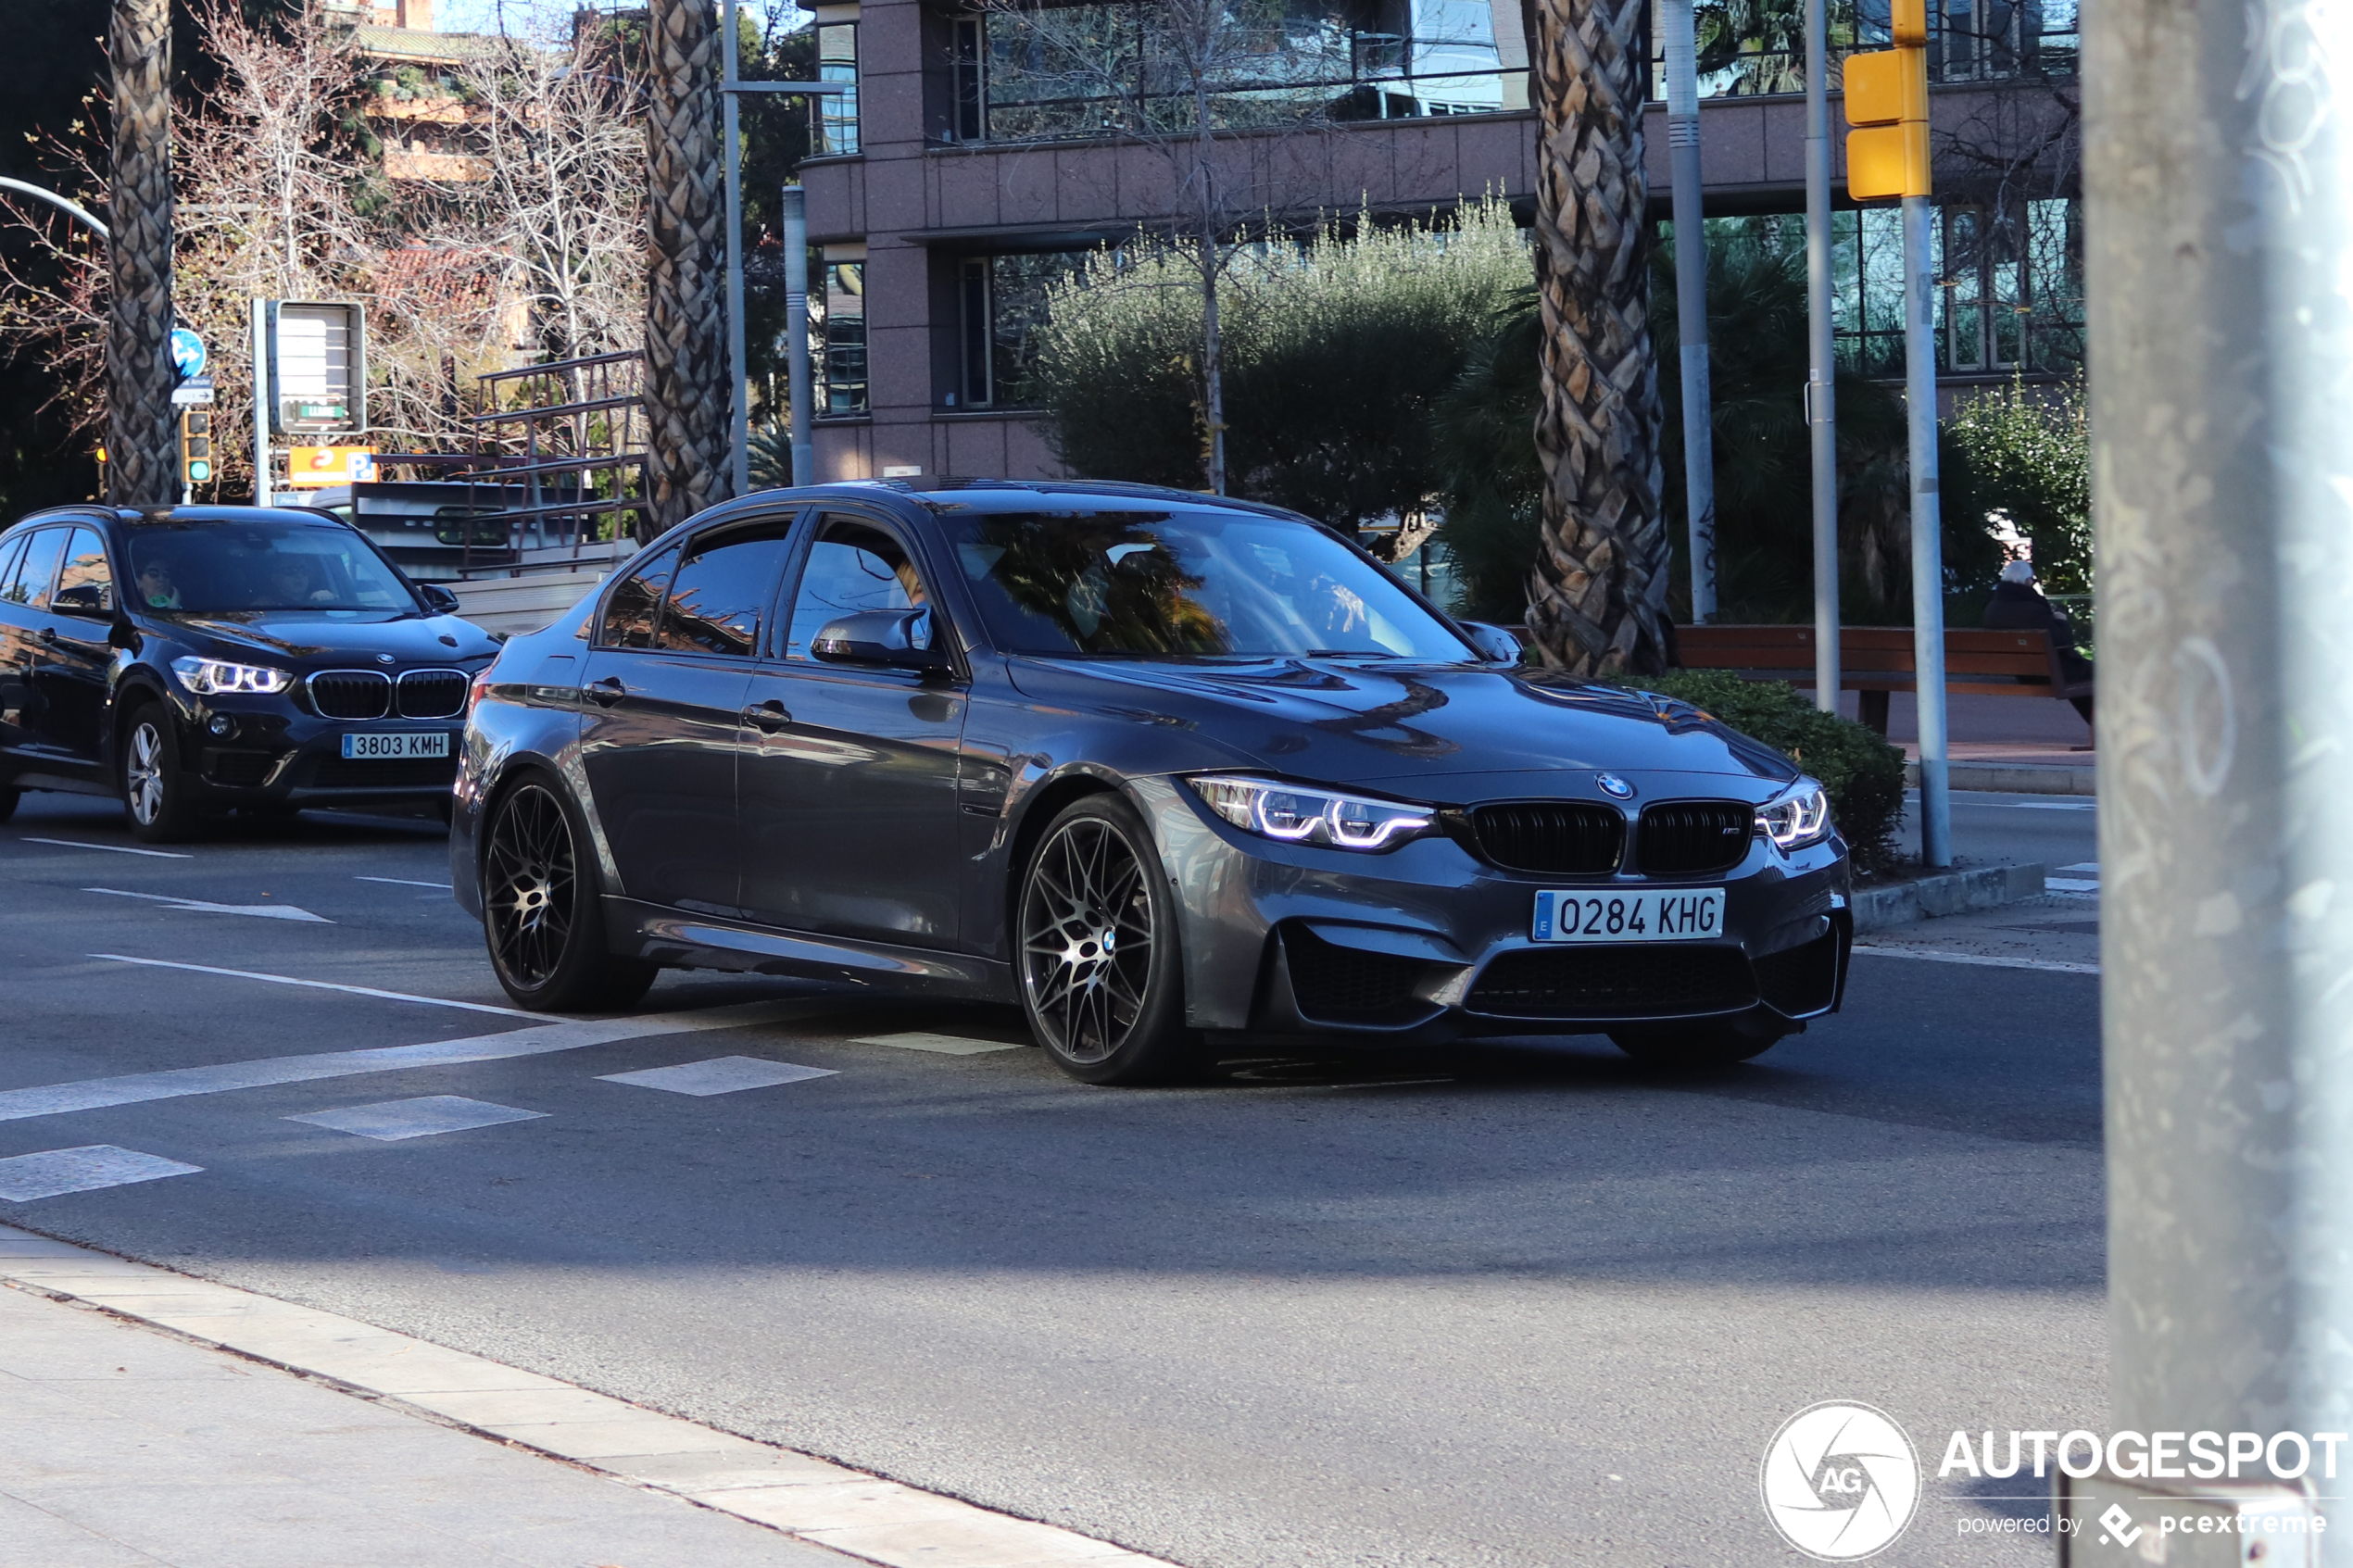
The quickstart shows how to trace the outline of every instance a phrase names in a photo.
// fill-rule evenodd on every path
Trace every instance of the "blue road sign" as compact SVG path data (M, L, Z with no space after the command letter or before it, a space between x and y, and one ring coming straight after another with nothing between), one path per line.
M170 345L172 358L180 378L184 381L201 375L208 361L208 351L201 338L194 331L184 327L175 327L170 334Z

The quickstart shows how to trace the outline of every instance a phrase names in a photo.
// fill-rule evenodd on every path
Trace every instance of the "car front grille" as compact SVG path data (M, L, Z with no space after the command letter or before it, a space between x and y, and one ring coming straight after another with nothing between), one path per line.
M1393 955L1364 951L1324 941L1302 925L1285 926L1283 944L1294 997L1302 1016L1312 1020L1359 1022L1408 1021L1430 1010L1430 1006L1415 997L1414 988L1427 966L1419 960Z
M453 788L457 768L456 757L434 759L346 759L332 757L320 762L308 782L314 788L357 788L404 789L434 787L446 790Z
M469 682L464 672L452 670L424 670L408 671L398 678L396 692L399 715L410 719L433 719L455 717L463 710Z
M1661 944L1516 949L1496 956L1480 974L1465 1006L1472 1012L1508 1017L1604 1020L1665 1017L1732 1010L1754 1005L1758 994L1750 964L1739 947L1726 945L1665 945Z
M393 682L384 672L370 671L329 671L313 673L307 681L313 708L323 717L341 720L371 720L385 717L389 710Z
M1617 869L1625 838L1625 816L1614 808L1592 803L1554 802L1492 805L1477 808L1467 814L1474 843L1481 857L1507 870L1563 875L1605 875Z
M1635 854L1642 873L1652 876L1692 876L1730 871L1745 859L1756 820L1755 807L1738 801L1687 801L1651 805L1641 815Z

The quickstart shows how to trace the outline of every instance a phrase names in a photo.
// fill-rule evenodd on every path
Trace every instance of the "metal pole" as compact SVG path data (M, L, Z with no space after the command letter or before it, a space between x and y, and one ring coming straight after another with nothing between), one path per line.
M1926 867L1942 868L1951 864L1944 636L1944 576L1941 556L1941 511L1938 489L1936 371L1933 340L1934 287L1931 246L1931 205L1926 196L1905 196L1902 202L1903 252L1906 284L1906 393L1911 505L1911 534L1922 859Z
M255 506L265 507L271 505L270 476L270 370L268 356L268 301L257 299L250 301L251 321L251 354L254 424Z
M1678 302L1677 317L1682 391L1683 463L1685 470L1692 621L1705 624L1716 620L1716 512L1713 482L1712 410L1706 314L1706 253L1695 74L1695 41L1692 0L1662 0Z
M2353 447L2344 388L2353 377L2353 325L2344 310L2344 280L2353 270L2353 131L2341 102L2353 19L2325 7L2246 7L2237 0L2103 0L2083 15L2093 468L2100 604L2098 722L2111 1411L2116 1428L2342 1434L2353 1430L2353 1068L2343 983L2353 971L2353 839L2343 824L2353 784ZM2317 1443L2308 1486L2329 1525L2307 1561L2344 1568L2353 1558L2346 1470L2324 1479Z
M107 225L75 202L55 192L11 178L0 177L0 188L32 196L64 211L105 239L110 239L110 232Z
M813 483L812 395L809 343L806 194L800 186L786 186L781 193L780 211L786 270L786 333L790 408L791 483L797 486Z
M1831 154L1827 97L1828 57L1825 0L1806 0L1806 238L1809 314L1809 366L1805 395L1810 444L1817 708L1837 713L1841 695L1840 581L1838 553L1838 483L1836 450L1831 191Z
M727 329L730 373L731 447L730 469L732 494L740 495L749 492L749 397L743 282L741 179L738 94L731 90L724 93L724 165ZM724 80L732 90L738 77L738 38L737 0L725 0L724 10Z

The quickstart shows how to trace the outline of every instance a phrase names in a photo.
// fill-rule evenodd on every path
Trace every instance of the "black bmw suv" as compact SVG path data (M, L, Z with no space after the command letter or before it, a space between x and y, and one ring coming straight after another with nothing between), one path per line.
M151 842L192 835L207 814L232 809L283 813L307 807L448 802L471 679L498 650L489 634L456 616L454 595L411 583L357 531L324 512L283 508L188 507L135 510L86 506L38 512L0 533L0 821L28 789L112 795L124 800L134 834Z

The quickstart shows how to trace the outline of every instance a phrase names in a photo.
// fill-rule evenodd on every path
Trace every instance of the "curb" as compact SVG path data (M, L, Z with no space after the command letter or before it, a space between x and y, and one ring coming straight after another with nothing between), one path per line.
M2042 864L1995 866L1927 877L1901 884L1853 894L1850 905L1856 935L1968 911L2001 907L2043 894L2047 869Z
M0 1224L0 1277L52 1298L70 1300L411 1411L424 1417L772 1528L796 1540L890 1568L1171 1568L1162 1561L1064 1528L1019 1518L658 1412L572 1385L349 1319Z
M1957 790L2096 797L2096 768L2030 763L1959 763L1947 764L1947 787ZM1919 781L1919 763L1908 760L1905 766L1906 787L1918 788Z

